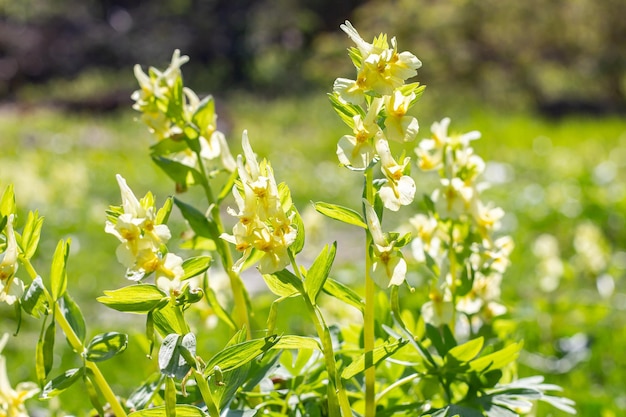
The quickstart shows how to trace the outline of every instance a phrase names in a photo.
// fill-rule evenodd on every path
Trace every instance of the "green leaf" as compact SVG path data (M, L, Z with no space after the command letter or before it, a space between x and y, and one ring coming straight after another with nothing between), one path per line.
M276 349L293 349L297 350L302 349L306 349L322 351L322 347L317 339L310 337L291 335L284 335L286 336L281 336L277 343L271 348Z
M153 397L159 390L165 378L160 372L153 374L134 391L130 395L127 401L127 406L133 409L142 409L151 402Z
M343 370L341 376L344 379L349 379L362 372L369 367L374 366L393 354L407 343L409 341L402 340L397 342L389 343L387 342L384 344L375 348L372 352L368 352L360 356Z
M295 295L303 290L302 281L291 272L285 269L284 270L271 274L262 274L263 278L271 292L281 297L289 297Z
M293 223L296 227L297 231L297 235L295 240L289 248L292 252L295 255L301 252L304 247L305 243L305 226L300 214L297 209L293 205L293 213L295 214L293 218Z
M175 183L180 185L185 189L189 186L202 182L202 174L194 168L179 162L160 156L152 155L152 159L156 165L160 167Z
M203 417L207 415L200 409L196 407L189 405L177 405L175 408L176 417ZM160 406L156 407L133 412L128 415L128 417L163 417L166 412L166 406Z
M74 368L67 371L48 382L44 387L40 396L41 399L48 399L56 396L68 388L72 385L77 381L81 379L84 372L84 368Z
M74 332L83 343L86 336L86 326L84 318L79 307L69 295L68 293L65 293L63 297L58 300L60 310Z
M15 214L17 210L15 199L14 188L13 184L9 184L5 189L1 198L0 199L0 215L3 217L7 217L11 214Z
M190 278L194 277L203 273L208 269L211 263L212 259L210 256L199 256L185 260L182 265L184 272L184 274L181 280L186 280Z
M208 219L204 214L194 207L174 197L174 202L189 225L196 235L211 239L215 241L218 241L220 233L217 227L213 221Z
M352 209L333 204L322 202L314 202L314 207L318 212L330 218L366 229L367 225L359 213Z
M482 373L488 370L500 369L512 362L516 360L522 347L522 342L518 343L513 343L500 350L473 360L470 363L470 368L475 371Z
M114 290L104 290L104 296L97 297L97 301L115 310L125 312L140 313L146 313L156 308L169 300L165 293L158 289L155 285L149 284L138 284L129 286Z
M32 211L28 213L27 220L23 228L21 246L22 244L23 255L26 260L31 259L37 249L41 234L41 230L44 218L39 216L37 211L33 212Z
M200 130L201 134L206 134L208 126L213 128L209 130L211 130L215 128L214 124L216 119L215 114L215 102L212 96L208 95L201 100L196 110L192 116L192 121ZM205 138L208 140L209 138Z
M227 347L212 357L208 362L206 367L205 376L211 375L216 365L224 372L241 366L253 360L260 355L273 347L278 341L278 337L274 336L270 336L262 339L255 339L230 346Z
M194 333L188 333L183 336L176 334L170 334L165 337L159 350L158 361L159 367L162 374L170 378L175 378L179 380L183 379L190 369L192 364L186 358L187 354L184 350L188 351L192 357L196 355L196 339Z
M484 337L480 337L470 340L464 344L451 348L446 354L444 360L448 361L453 360L462 363L468 362L475 358L480 352L483 346L484 342Z
M158 211L155 220L156 224L164 224L168 222L171 211L173 207L173 197L168 197L161 208Z
M350 128L354 128L354 116L359 115L364 116L364 112L361 107L342 101L337 94L328 94L329 98L331 102L333 108L339 116Z
M86 368L83 379L84 384L91 403L97 413L98 416L104 416L105 414L104 410L101 404L98 393L92 379L94 376L92 369Z
M128 337L126 334L115 332L108 332L96 336L88 343L86 354L86 359L93 362L99 362L107 360L123 352L127 348L128 342Z
M55 334L55 323L53 320L48 327L44 326L46 323L44 319L42 330L36 348L36 360L35 365L37 377L40 383L43 384L53 366ZM45 327L45 332L43 329Z
M180 140L174 140L171 138L165 138L150 147L150 153L152 157L159 156L164 156L172 153L176 153L186 150L187 146L185 142Z
M312 304L316 305L316 299L320 291L323 287L327 279L334 261L336 253L337 245L335 241L330 248L326 245L308 270L304 284L305 289Z
M332 296L358 309L362 312L364 311L364 301L360 295L348 287L341 283L332 279L333 278L328 278L325 282L323 287L323 291Z
M46 291L41 277L37 276L28 287L22 296L21 305L25 312L33 317L38 318L43 314L47 312L48 307L47 298L45 292Z
M64 295L67 287L67 281L66 264L69 253L70 240L64 242L63 240L59 241L53 256L50 275L51 285L51 290L53 301L56 301Z
M221 305L213 289L209 285L205 285L204 287L206 299L209 305L213 310L216 316L227 324L233 331L237 329L237 326L232 318L229 314Z
M185 329L183 329L177 317L176 309L179 307L169 304L164 307L157 310L152 311L153 322L155 327L161 336L165 337L169 334L174 333L182 334L185 333Z

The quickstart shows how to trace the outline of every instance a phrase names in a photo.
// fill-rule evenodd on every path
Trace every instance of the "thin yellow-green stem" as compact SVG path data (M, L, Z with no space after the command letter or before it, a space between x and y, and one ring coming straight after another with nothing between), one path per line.
M225 241L221 240L215 243L221 247L220 253L222 256L223 266L229 278L234 304L234 315L237 325L246 328L248 338L251 338L250 315L248 310L247 295L247 291L238 273L232 270L234 263L231 251L229 246ZM199 162L200 171L204 180L202 184L208 202L211 207L211 216L219 232L221 233L225 232L222 220L219 206L214 196L210 185L208 181L208 176L200 155L198 151L197 155Z
M101 393L108 402L112 412L119 417L126 417L127 415L124 409L120 403L96 364L85 359L85 366L91 370L93 375L93 380ZM56 321L63 331L73 350L80 355L84 354L85 348L83 343L74 331L61 310L58 303L54 302L55 313L54 316ZM25 258L21 258L22 264L33 281L38 275L29 260ZM52 297L44 287L45 294L50 303L53 303Z
M342 384L340 376L337 373L337 369L330 331L327 326L320 311L314 304L307 294L303 290L302 294L307 310L322 344L323 353L329 378L328 399L329 415L335 417L341 417L343 412L344 417L347 417L352 415L348 399ZM302 279L298 266L292 253L289 252L292 267L298 278Z
M207 407L208 412L210 417L219 417L220 413L217 405L216 405L212 395L207 381L204 377L202 372L200 372L196 369L193 369L192 371L198 387Z
M373 352L375 345L375 284L371 276L372 264L372 260L370 254L370 248L372 244L372 238L370 233L366 231L365 257L365 299L364 322L364 343L365 365L365 417L374 417L376 412L375 373L375 368L373 365ZM371 169L367 169L365 175L365 193L367 201L374 206L373 181L373 173Z

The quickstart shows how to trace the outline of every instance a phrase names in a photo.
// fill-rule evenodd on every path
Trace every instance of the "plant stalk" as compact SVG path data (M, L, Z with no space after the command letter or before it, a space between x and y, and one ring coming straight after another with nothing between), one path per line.
M372 266L373 263L370 254L370 249L372 245L372 238L370 233L366 230L365 255L365 298L364 323L365 384L365 417L375 417L376 407L375 378L375 368L373 365L373 352L375 345L375 284L371 276ZM374 205L373 181L373 173L371 168L366 170L365 177L365 193L366 199L370 204Z

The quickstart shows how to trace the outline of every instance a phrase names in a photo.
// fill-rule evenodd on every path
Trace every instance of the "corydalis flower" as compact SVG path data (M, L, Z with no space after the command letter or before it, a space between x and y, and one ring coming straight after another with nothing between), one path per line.
M381 170L387 181L379 190L379 194L384 205L387 209L394 211L398 211L401 206L405 206L409 204L413 201L416 189L414 180L409 176L404 173L411 159L406 157L400 165L392 157L388 142L384 139L379 139L376 143L376 149L381 161Z
M116 178L121 192L122 206L111 211L118 215L111 216L106 222L105 231L117 237L121 242L116 251L117 258L127 269L127 278L134 281L139 281L149 274L155 272L157 285L168 291L180 288L180 279L184 274L182 267L182 259L176 255L166 252L165 243L171 238L171 233L166 224L158 224L157 212L152 195L148 193L141 201L137 199L123 177L117 174Z
M372 278L376 284L383 288L386 288L392 285L400 285L404 282L407 270L407 264L400 250L396 246L396 240L388 241L383 232L377 215L374 209L368 201L364 200L365 213L369 232L372 238L373 244L372 248L373 252L372 262Z
M35 383L31 382L26 382L20 383L13 389L8 378L6 367L6 356L0 355L0 416L5 417L28 417L29 415L23 403L40 391ZM0 354L6 344L9 335L5 333L0 340Z
M264 274L270 274L284 269L290 262L288 247L295 241L297 234L297 228L292 224L293 215L286 214L292 207L283 207L281 196L270 164L266 161L258 162L249 142L246 130L242 136L242 145L245 157L245 163L241 154L237 159L238 171L241 184L233 187L233 194L239 210L228 209L229 214L239 218L239 222L233 227L233 235L222 233L221 238L233 244L238 251L242 252L242 256L233 266L233 270L239 272L254 249L264 253L259 262L259 271ZM288 189L284 186L283 193L288 193Z
M406 116L411 104L416 97L416 93L411 93L407 96L403 95L401 91L395 90L392 95L385 97L385 107L387 116L385 120L386 134L387 138L399 142L409 142L414 140L419 130L419 125L417 119L411 116Z
M5 302L10 305L14 304L22 295L24 290L24 285L22 281L15 277L18 267L18 248L13 227L14 215L10 214L7 219L6 232L6 244L5 251L0 256L0 302Z
M410 52L404 52L398 53L396 39L392 38L390 48L386 36L382 34L374 39L373 43L365 42L350 22L346 21L340 28L356 43L357 48L352 50L353 61L357 67L357 79L353 80L342 78L335 80L334 91L338 93L343 100L356 104L362 102L366 93L373 92L377 95L391 95L394 89L403 85L405 80L416 75L417 69L421 67L421 62Z
M359 169L365 169L373 159L376 152L373 143L374 138L378 138L382 137L382 132L376 121L378 115L382 107L382 99L374 99L369 108L366 117L362 118L360 114L353 117L353 135L344 135L339 141L337 147L337 155L341 164Z

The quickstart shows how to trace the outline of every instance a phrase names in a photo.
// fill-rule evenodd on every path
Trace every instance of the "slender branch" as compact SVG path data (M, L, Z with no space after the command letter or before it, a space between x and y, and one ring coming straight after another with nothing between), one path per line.
M375 368L373 365L373 352L375 344L375 284L371 276L372 266L372 260L370 254L370 248L372 244L372 238L370 233L366 230L365 257L365 299L364 322L364 343L365 365L365 417L374 417L376 412L375 407L376 402L375 383ZM365 177L365 193L367 201L374 206L373 180L373 173L371 168L366 170Z

